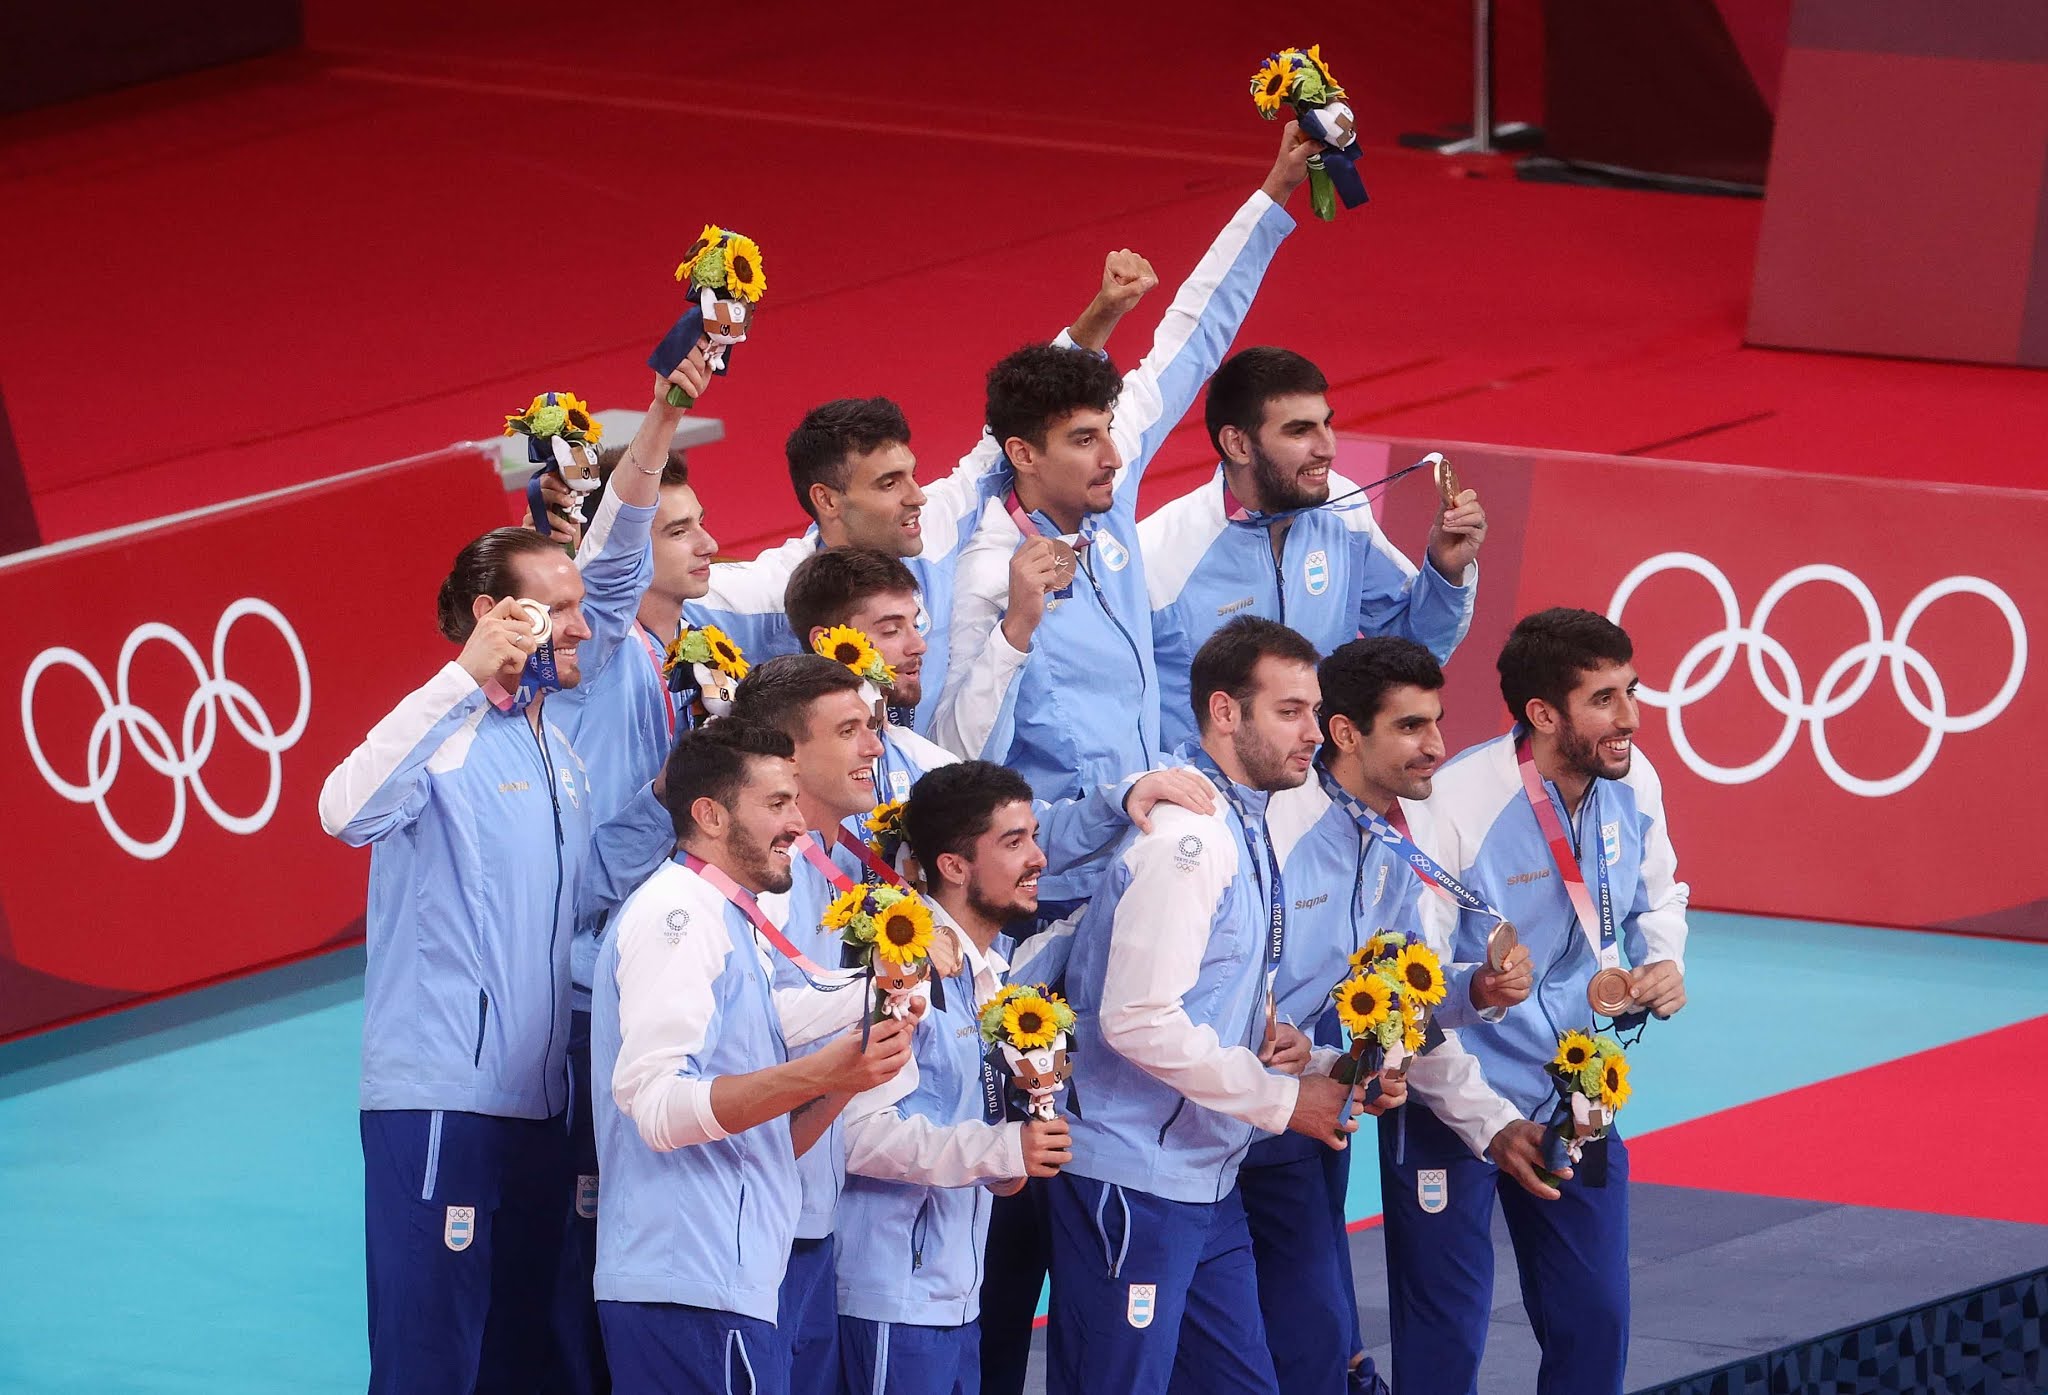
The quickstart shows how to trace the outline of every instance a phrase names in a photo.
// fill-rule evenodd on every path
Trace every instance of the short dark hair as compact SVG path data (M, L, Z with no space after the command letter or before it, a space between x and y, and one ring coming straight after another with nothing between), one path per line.
M551 556L559 559L566 555L563 544L520 526L494 529L469 542L459 551L437 594L437 624L442 636L456 643L466 643L476 625L471 606L478 595L500 599L517 594L518 588L513 572L515 559L522 556Z
M1037 448L1044 448L1052 425L1081 409L1112 410L1121 390L1121 377L1107 359L1086 351L1034 343L1005 356L988 373L986 383L985 422L999 447L1011 437L1021 438Z
M862 680L844 665L818 655L805 653L778 656L754 665L736 689L732 715L753 724L773 728L793 741L807 736L810 706L831 693L860 690Z
M947 852L965 856L972 843L989 831L996 809L1017 801L1032 803L1034 792L1024 777L1008 767L977 759L936 766L915 782L905 806L903 818L906 841L926 873L935 877L936 859Z
M812 628L842 625L859 605L874 595L917 594L917 582L901 559L870 549L844 547L819 550L799 564L791 574L785 590L785 613L799 644L806 645Z
M1527 701L1540 698L1562 714L1571 691L1577 686L1581 674L1605 663L1629 663L1633 657L1632 641L1618 625L1593 611L1556 606L1524 617L1512 629L1497 661L1502 696L1515 722L1526 723Z
M1259 616L1239 615L1217 630L1197 651L1190 668L1190 699L1199 728L1206 730L1208 723L1208 696L1220 690L1242 705L1253 692L1253 673L1261 659L1269 657L1315 666L1321 656L1310 641L1289 627Z
M1318 719L1325 743L1330 742L1330 718L1342 713L1363 732L1370 730L1388 693L1398 686L1413 686L1429 691L1442 690L1445 681L1441 666L1427 648L1409 639L1392 636L1374 636L1348 641L1327 656L1317 668L1322 699Z
M666 760L664 778L665 800L677 838L687 837L696 827L690 809L698 798L709 798L729 810L746 780L749 759L794 757L794 742L783 732L731 717L716 717L678 737Z
M600 479L599 487L583 497L581 506L586 522L595 519L608 490L611 478L629 448L622 444L603 449L598 456ZM684 450L672 448L661 472L659 483L660 489L689 485L690 481Z
M810 485L820 482L839 492L847 487L851 458L890 445L911 443L910 427L901 408L889 398L878 397L834 399L809 410L786 440L785 449L791 481L801 507L815 519L816 515L810 497Z
M1223 362L1207 384L1204 407L1205 426L1218 456L1224 454L1219 434L1224 426L1234 426L1248 434L1255 433L1263 421L1267 403L1281 396L1327 392L1327 377L1309 359L1291 350L1272 346L1256 346L1242 350Z

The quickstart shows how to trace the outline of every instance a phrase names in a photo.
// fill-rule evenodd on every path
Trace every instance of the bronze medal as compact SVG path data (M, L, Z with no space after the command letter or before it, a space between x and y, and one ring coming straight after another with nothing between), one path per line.
M1603 968L1595 974L1588 985L1587 998L1589 1005L1596 1014L1611 1018L1625 1014L1633 1004L1632 990L1628 973L1618 968Z
M1054 553L1055 585L1049 589L1057 590L1065 588L1073 581L1078 565L1078 556L1074 546L1059 538L1051 538L1050 542Z
M1518 935L1513 922L1502 920L1489 933L1486 944L1486 961L1489 969L1496 973L1505 971L1508 955L1518 944Z
M520 599L517 604L526 615L530 624L530 636L538 643L545 643L551 636L551 619L549 607L544 603L534 600Z
M1457 497L1462 490L1462 486L1452 464L1439 453L1433 464L1433 474L1443 505L1447 510L1456 506Z

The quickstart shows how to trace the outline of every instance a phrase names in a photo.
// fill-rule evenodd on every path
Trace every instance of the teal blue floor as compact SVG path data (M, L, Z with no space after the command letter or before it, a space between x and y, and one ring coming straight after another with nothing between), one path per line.
M361 1263L361 1169L355 1103L360 1020L360 954L352 952L0 1048L0 1340L0 1395L184 1391L212 1395L358 1391L367 1379ZM2026 1019L2048 1010L2048 946L1696 913L1691 937L1688 1009L1670 1022L1654 1023L1632 1055L1636 1092L1623 1123L1634 1135ZM1359 1149L1352 1191L1355 1218L1376 1210L1377 1168L1370 1149Z

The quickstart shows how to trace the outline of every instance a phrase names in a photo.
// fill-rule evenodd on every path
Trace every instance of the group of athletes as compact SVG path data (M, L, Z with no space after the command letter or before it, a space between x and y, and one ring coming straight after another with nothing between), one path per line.
M788 474L812 527L752 561L722 562L672 440L688 398L716 391L701 348L664 380L580 528L558 514L464 546L438 595L439 630L460 652L381 720L325 783L319 812L334 836L371 847L361 1108L372 1391L1016 1392L1049 1275L1048 1389L1081 1392L1473 1392L1493 1301L1492 1213L1505 1213L1548 1395L1620 1391L1628 1337L1627 1147L1612 1133L1566 1169L1544 1167L1558 1034L1596 1026L1587 984L1625 954L1628 1009L1667 1017L1684 1004L1685 901L1653 771L1631 747L1638 717L1629 637L1594 612L1554 608L1522 618L1497 659L1509 733L1446 760L1441 669L1469 628L1488 518L1473 491L1445 488L1418 566L1382 535L1362 489L1338 477L1326 378L1299 352L1229 346L1293 221L1284 209L1316 147L1290 125L1273 168L1181 284L1137 367L1119 375L1104 345L1157 281L1135 253L1110 253L1099 291L1070 329L1008 355L987 374L986 431L951 473L920 486L904 414L884 397L824 402L788 436ZM935 920L932 980L905 1015L881 1018L825 915L842 890L887 874L861 846L872 809L899 799L912 882ZM1380 930L1422 936L1445 969L1430 1047L1365 1090L1339 1078L1345 1040L1329 994ZM1052 1119L1024 1113L989 1073L980 1010L1015 984L1051 985L1072 1005L1072 1088ZM1360 1113L1377 1116L1391 1330L1360 1331L1344 1194ZM1139 519L1138 489L1155 450L1198 399L1220 465L1200 486ZM747 672L718 703L672 685L670 646L683 626L743 653ZM894 672L885 691L816 646L853 629ZM1390 1338L1391 1371L1365 1353Z

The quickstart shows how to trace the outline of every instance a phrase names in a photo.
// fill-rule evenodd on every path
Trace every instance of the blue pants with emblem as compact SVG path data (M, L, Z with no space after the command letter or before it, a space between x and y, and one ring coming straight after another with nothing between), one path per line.
M980 1395L980 1349L978 1325L972 1323L951 1327L878 1322L842 1316L839 1320L841 1361L847 1395Z
M771 1323L736 1313L678 1305L604 1300L597 1305L613 1386L622 1395L789 1395L787 1344Z
M1383 1118L1379 1132L1395 1387L1404 1395L1473 1395L1493 1301L1494 1255L1489 1229L1497 1196L1514 1246L1524 1306L1542 1351L1537 1395L1621 1395L1629 1333L1627 1151L1618 1135L1592 1146L1555 1203L1538 1199L1471 1153L1426 1107L1410 1103L1405 1163L1394 1164L1394 1127Z
M1110 1391L1135 1395L1272 1395L1278 1388L1260 1317L1257 1278L1242 1199L1236 1189L1215 1203L1181 1203L1065 1173L1048 1180L1053 1284L1059 1297L1050 1322L1048 1395L1089 1395Z
M553 1358L549 1320L568 1205L569 1179L565 1119L521 1120L456 1111L363 1111L359 1117L365 1167L366 1268L372 1392L531 1391Z
M1344 1202L1352 1153L1289 1133L1254 1144L1239 1174L1238 1188L1245 1206L1259 1280L1260 1307L1279 1388L1291 1395L1341 1395L1348 1389L1350 1357L1363 1350L1344 1214Z
M842 1395L834 1241L830 1236L819 1239L795 1238L779 1296L777 1327L788 1354L789 1384L792 1395Z
M554 1318L561 1367L551 1383L571 1395L604 1395L611 1389L594 1295L598 1174L591 1096L590 1013L572 1010L568 1057L568 1124L571 1190Z

